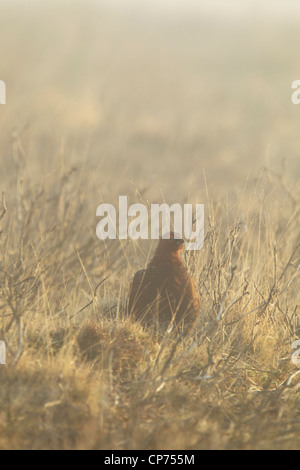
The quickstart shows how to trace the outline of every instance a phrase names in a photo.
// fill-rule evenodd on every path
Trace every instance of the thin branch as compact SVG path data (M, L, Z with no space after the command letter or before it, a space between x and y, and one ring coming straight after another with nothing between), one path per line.
M71 319L79 314L91 305L92 305L96 297L97 290L100 286L101 285L110 277L108 276L107 276L98 283L94 290L93 297L87 304L78 311L71 315L70 316L69 318Z
M226 290L223 295L220 303L216 319L219 322L222 316L224 304L225 299L228 293L228 292L233 280L236 268L234 267L233 266L230 279L227 286Z
M0 215L0 222L6 213L7 211L7 209L5 201L5 193L3 190L2 195L2 211Z

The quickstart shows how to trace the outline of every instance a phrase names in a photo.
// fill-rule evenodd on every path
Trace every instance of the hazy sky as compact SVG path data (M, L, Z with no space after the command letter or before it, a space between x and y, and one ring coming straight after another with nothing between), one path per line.
M259 12L268 16L292 16L296 14L300 14L300 0L204 0L63 0L56 0L57 3L82 4L92 3L101 5L105 4L120 8L132 8L133 6L138 9L147 7L153 9L165 10L170 13L176 13L191 12L194 14L206 11L215 15L240 16L253 12ZM1 0L2 7L6 4L19 6L20 5L28 6L36 4L41 6L41 0ZM44 4L56 2L54 0L43 0Z
M259 11L267 15L289 16L300 12L300 4L299 0L212 0L109 0L109 4L117 5L123 8L135 6L139 8L146 6L152 8L164 9L170 12L178 12L182 13L183 11L200 12L205 11L223 15L243 15L248 12L252 12ZM105 0L92 0L96 3L105 3Z

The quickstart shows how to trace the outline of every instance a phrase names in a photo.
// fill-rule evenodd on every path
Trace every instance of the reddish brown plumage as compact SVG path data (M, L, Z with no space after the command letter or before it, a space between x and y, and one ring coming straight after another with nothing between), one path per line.
M180 256L180 252L183 248L185 242L181 239L174 239L174 234L171 232L169 239L160 239L158 246L152 259L145 269L139 271L135 274L131 285L128 306L129 313L136 319L140 321L144 324L151 324L155 322L160 326L164 328L173 320L177 325L185 323L191 324L195 322L199 311L199 298L194 283L182 261Z

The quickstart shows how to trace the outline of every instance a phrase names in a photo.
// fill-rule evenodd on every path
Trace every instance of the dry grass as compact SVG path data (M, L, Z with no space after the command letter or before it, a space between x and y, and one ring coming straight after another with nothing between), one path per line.
M289 380L300 368L291 362L291 343L299 334L299 261L300 251L298 234L299 208L287 200L282 214L270 211L275 204L274 197L267 203L267 193L260 205L254 196L243 225L236 223L226 228L222 206L207 204L206 242L202 251L186 254L186 260L197 282L201 298L200 322L190 338L166 337L162 341L124 315L126 295L132 271L129 266L128 252L117 240L105 247L98 241L87 236L78 241L73 239L85 214L79 207L75 172L59 182L60 191L55 196L55 188L39 188L39 196L28 191L22 201L26 200L26 208L21 207L22 220L18 220L18 207L5 203L10 207L1 219L1 335L9 347L8 364L1 367L1 420L0 447L5 448L68 448L169 449L228 448L299 448L299 390L297 377ZM97 259L110 258L110 270L105 265L96 277L109 275L93 294L95 253L100 249ZM51 216L59 213L59 206L65 213L64 223L53 223ZM68 185L71 204L61 203L64 184ZM275 183L270 191L280 197L285 197ZM260 197L265 187L258 187L256 196Z
M7 366L0 366L0 449L300 449L299 365L291 363L292 341L299 338L300 265L299 222L300 211L299 166L292 164L293 175L275 160L269 169L258 170L258 160L253 161L253 172L246 181L243 166L254 150L261 157L259 146L266 133L273 137L272 144L284 149L283 126L272 120L275 101L265 102L268 129L258 128L254 111L250 112L248 98L239 95L241 107L245 106L248 121L242 130L236 128L235 110L229 98L226 113L222 114L213 97L218 86L216 80L207 96L196 94L197 69L191 69L185 53L195 54L189 45L198 43L196 26L187 44L179 38L183 51L170 56L170 65L178 71L184 63L191 78L189 93L163 83L157 93L166 92L166 100L157 113L141 81L141 96L121 103L121 115L117 113L108 75L105 116L92 138L87 138L83 128L76 137L71 133L76 126L68 114L58 113L63 138L40 129L37 123L1 136L1 188L5 189L0 207L0 338L7 343ZM125 316L126 297L133 272L145 263L153 247L150 242L117 241L101 242L95 236L96 208L102 201L116 203L118 194L127 194L131 201L161 202L168 193L167 202L200 202L205 204L205 242L202 251L184 253L185 260L196 281L201 299L200 322L188 338L171 334L162 339ZM131 88L131 76L140 76L139 68L127 71L123 57L113 56L113 71L125 67L118 78L120 96ZM132 44L151 51L147 70L158 49L151 49L148 36L137 28L130 32L125 46L129 61ZM63 37L65 46L73 44L80 25L92 17L77 15L77 9ZM128 19L112 21L109 14L103 36L123 38ZM173 49L171 38L177 23L165 30L158 21L156 42L163 41L162 55ZM199 53L208 69L217 66L221 45L211 42L212 58L199 45ZM45 99L31 104L38 114L52 100L55 83ZM231 46L231 59L243 49L230 34L224 47ZM106 54L93 45L87 64ZM200 118L192 103L198 98L208 113ZM142 114L136 104L144 98L150 117ZM226 66L220 63L220 76L231 78ZM260 77L269 85L273 67ZM231 147L238 154L244 152L244 164L227 149ZM87 41L91 41L97 23L92 22ZM239 137L234 142L229 138L231 126ZM42 37L43 19L34 31ZM205 139L196 133L197 118ZM173 93L182 99L171 107ZM279 50L274 63L286 56ZM261 94L268 88L260 84L258 88ZM209 165L207 180L202 168ZM31 49L36 41L30 37L28 43ZM294 147L290 141L289 151L292 156ZM240 87L246 84L242 73ZM276 34L268 22L268 31ZM177 83L185 83L179 74ZM217 31L220 23L211 25ZM79 49L79 60L85 56ZM26 37L29 22L23 32ZM214 153L217 159L209 163Z

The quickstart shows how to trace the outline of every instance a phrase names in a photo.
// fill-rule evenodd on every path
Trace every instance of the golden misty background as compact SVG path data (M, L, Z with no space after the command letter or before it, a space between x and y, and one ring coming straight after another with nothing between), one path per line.
M129 1L49 2L13 2L1 1L0 79L5 81L7 88L7 104L0 107L0 180L2 188L9 186L11 159L9 145L11 129L17 129L32 177L54 172L58 162L56 155L63 151L65 164L80 164L83 172L93 171L96 186L101 185L104 194L111 190L118 175L118 185L113 188L114 194L127 193L130 186L141 188L151 186L154 199L162 194L172 203L187 196L191 187L203 188L203 168L211 194L218 195L242 190L246 178L256 178L264 165L279 171L282 159L287 159L287 168L293 176L299 177L299 128L300 108L291 103L291 82L300 77L298 56L299 32L299 8L295 2L251 2L226 2L226 7L219 1L133 2Z

